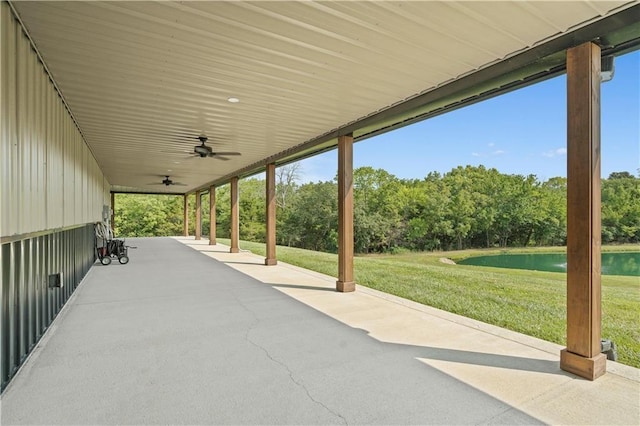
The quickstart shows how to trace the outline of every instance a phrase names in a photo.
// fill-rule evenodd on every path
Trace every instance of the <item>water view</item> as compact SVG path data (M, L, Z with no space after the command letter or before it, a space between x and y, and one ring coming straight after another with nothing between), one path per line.
M468 258L458 262L458 264L480 266L484 266L517 269L523 269L554 272L566 272L567 266L566 254L560 253L542 253L540 254L512 254L481 256ZM610 275L640 276L640 252L622 252L614 253L602 253L602 275Z

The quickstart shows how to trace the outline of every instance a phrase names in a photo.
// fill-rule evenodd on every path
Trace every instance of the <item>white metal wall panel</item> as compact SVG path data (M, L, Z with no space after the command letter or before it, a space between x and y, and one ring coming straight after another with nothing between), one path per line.
M67 226L73 226L101 220L102 205L109 201L109 185L63 103L26 35L14 17L7 4L3 1L0 5L1 15L1 82L0 165L2 172L0 187L0 236L15 236Z
M64 226L69 226L73 224L74 220L74 212L76 208L74 195L75 187L75 164L76 159L75 150L75 144L69 133L69 123L65 120L64 120L62 132L62 139L64 148L63 155L63 164L69 164L69 167L64 167L63 179L64 185L64 196L65 200L64 211Z
M91 198L88 191L89 187L88 183L90 179L91 170L89 160L88 162L89 151L87 147L83 144L81 145L82 157L82 167L83 173L81 173L81 182L82 186L79 194L86 194L86 196L82 197L82 221L88 222L91 215L89 203L90 198Z
M31 224L39 229L43 229L43 215L39 212L43 210L43 200L41 197L41 189L45 183L39 180L39 171L42 167L39 161L39 151L44 143L44 137L41 117L42 113L43 102L45 90L42 84L43 81L42 70L34 67L33 94L33 115L32 119L33 123L32 129L32 141L30 151L31 167L29 168L30 174L31 209Z
M16 35L17 29L13 22L13 18L6 8L2 4L1 13L1 32L0 37L1 41L0 73L1 79L0 96L1 100L0 115L1 113L0 144L1 150L0 167L2 167L2 178L0 184L0 201L1 205L0 218L0 233L4 234L5 230L17 229L13 205L15 201L13 195L16 175L16 162L14 144L12 140L16 127L15 116L14 112L16 108L15 90L11 89L15 87L16 76L15 63L12 59L16 56ZM11 67L6 65L13 62Z
M49 81L46 73L42 69L40 83L41 91L42 95L40 101L40 120L39 124L40 134L40 141L37 152L37 179L38 183L37 190L37 197L39 201L39 209L46 212L46 215L40 215L41 219L38 225L40 229L47 229L47 217L49 213L47 209L47 192L46 194L47 180L46 176L47 170L46 154L47 140L47 134L48 126L47 117L49 102L51 91L46 89L48 89Z
M30 48L28 40L20 36L17 40L17 71L16 80L17 126L16 160L17 178L14 184L14 193L17 202L15 203L11 213L16 216L17 233L24 233L24 219L20 213L26 211L27 205L25 194L22 190L25 184L24 149L26 143L25 130L25 122L28 115L28 103L27 92L29 52Z
M47 228L59 227L63 222L64 196L63 177L63 153L62 138L60 134L62 128L61 113L62 108L59 102L56 94L52 91L47 91L47 142L45 154L47 159L46 164L46 180L47 184L45 188L47 204Z

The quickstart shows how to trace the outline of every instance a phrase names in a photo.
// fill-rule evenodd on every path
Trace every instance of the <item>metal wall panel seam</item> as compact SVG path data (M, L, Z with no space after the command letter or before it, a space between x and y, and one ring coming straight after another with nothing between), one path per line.
M73 230L69 231L66 231L64 235L65 240L64 249L65 264L64 277L65 280L63 290L64 296L63 300L63 304L65 303L70 293L70 289L72 288L74 277L72 266L72 259L74 248L72 244L72 236L74 232Z
M16 347L17 314L16 287L17 281L16 254L16 246L19 242L10 243L9 278L9 289L8 294L9 304L8 309L9 315L9 343L9 376L13 375L15 365L17 360L16 355L17 350Z
M15 219L15 232L22 233L22 220L20 212L24 210L24 198L20 191L22 186L21 151L23 144L24 132L22 128L24 119L26 117L24 89L23 86L25 83L26 67L24 63L26 59L24 52L25 45L22 41L21 37L16 37L16 59L15 63L16 71L15 87L16 93L16 98L15 141L12 145L13 153L12 157L14 166L12 173L12 181L13 185L12 192L12 199L15 200L12 204L13 208L12 214Z
M9 328L10 324L9 317L9 289L10 285L9 268L11 244L3 244L0 248L0 286L1 290L0 297L0 385L4 384L9 379L9 334Z
M64 127L62 108L58 103L54 102L54 107L52 113L52 139L54 148L51 152L51 159L52 163L49 165L56 187L48 192L51 194L59 194L62 204L54 200L54 204L59 206L58 215L59 213L59 226L64 227L66 223L66 212L68 205L67 194L64 177L64 163L65 149L63 133Z
M58 210L57 206L53 201L53 197L50 197L50 192L54 183L52 180L52 164L50 146L54 143L53 132L51 127L53 103L48 92L46 96L45 126L47 137L47 142L44 146L45 180L44 193L45 191L45 204L47 212L46 218L45 229L52 228L58 223Z
M46 245L45 256L47 260L46 265L45 276L49 275L53 269L53 234L46 236ZM48 324L52 321L52 305L53 295L47 286L46 293L46 298L47 302L46 306L47 310L46 315L46 319L45 323Z
M22 172L23 179L20 191L23 202L23 209L20 213L23 219L22 228L22 232L27 232L34 224L34 214L33 197L31 179L31 173L33 166L31 155L32 145L33 147L34 132L35 104L34 100L35 94L35 68L36 62L34 56L29 53L29 46L25 43L27 47L25 52L26 66L26 74L22 76L25 80L25 91L24 95L26 116L21 117L23 137L21 141L21 151L22 157L20 165Z
M70 155L70 141L67 137L67 125L66 121L62 121L59 131L59 136L63 151L61 153L60 171L62 176L64 204L63 218L63 226L67 226L73 221L69 219L72 211L75 207L72 196L73 194L73 189L70 185L71 176L72 176L71 170L67 169L68 158ZM59 110L58 113L60 115Z
M31 239L26 240L27 248L27 256L26 263L28 272L26 281L28 290L28 339L27 352L30 352L35 342L35 300L36 296L35 291L35 284L36 286L34 267L34 241Z
M46 126L45 117L47 104L46 102L47 98L46 81L44 72L40 71L38 74L38 90L39 94L37 119L38 123L38 136L33 164L35 169L35 188L37 211L39 212L38 229L46 229L46 216L47 214L44 196L44 190L46 183L42 177L45 170L45 167L42 161L42 152L46 139Z
M41 294L40 283L42 279L40 260L41 262L40 251L40 237L37 237L32 240L34 271L33 279L34 291L34 316L33 314L35 342L38 341L40 334L40 309L41 303L40 298Z
M45 279L47 272L46 258L47 260L46 252L46 245L47 237L43 236L38 237L39 243L39 250L40 260L39 264L40 268L40 281L38 281L40 292L40 310L39 333L39 337L43 332L46 327L47 305L47 293Z
M82 183L81 193L83 196L83 200L82 207L83 215L81 220L84 222L88 222L90 220L91 216L89 212L89 206L88 202L90 196L88 190L88 184L90 173L88 158L88 148L81 143L82 151Z
M57 265L56 269L52 272L57 273L62 273L64 267L63 238L64 232L59 234L55 234L56 242L56 255L55 257ZM56 294L56 305L55 314L56 316L63 304L62 292L60 287L54 287L53 289ZM60 277L63 279L65 277Z
M37 238L31 239L31 246L32 278L31 277L32 284L32 294L33 298L32 305L33 310L31 320L33 324L33 332L32 345L35 345L39 337L39 284L40 280L39 261L39 243Z
M82 161L83 157L82 148L78 143L76 135L71 132L71 123L68 124L68 136L72 135L72 140L74 156L73 164L72 164L74 172L73 185L73 191L75 210L74 208L73 224L77 221L83 221L84 217L83 216L82 200L83 196L82 191L82 174L83 166Z
M18 320L19 328L18 343L19 351L18 362L21 363L28 350L27 338L28 332L28 313L27 311L28 297L26 277L25 258L25 241L21 241L19 251L19 270L18 293Z

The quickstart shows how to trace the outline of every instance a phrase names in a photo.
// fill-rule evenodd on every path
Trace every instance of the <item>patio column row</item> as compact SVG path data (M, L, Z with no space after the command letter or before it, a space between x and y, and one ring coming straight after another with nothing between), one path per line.
M567 347L561 353L560 368L591 380L606 373L606 356L601 353L601 195L600 190L601 172L600 119L601 49L596 43L588 42L567 50L567 326ZM340 292L354 292L353 174L353 135L343 135L338 138L338 168L339 264L336 290ZM276 265L276 234L275 163L266 166L266 252L265 265ZM231 253L238 253L239 247L238 176L231 179ZM215 188L211 187L211 199L210 210L212 229L209 244L215 244ZM200 233L200 191L196 195L196 240ZM185 236L188 232L187 199L185 195Z
M338 280L336 284L336 290L340 292L350 292L355 290L354 274L353 270L354 266L353 199L353 136L349 134L338 138L338 213L339 217L338 232L339 242L338 247L339 255ZM264 263L268 266L277 265L276 248L276 195L275 162L266 165L266 203L265 207L266 223L266 255ZM230 181L230 253L239 253L239 200L238 177L233 177ZM209 213L210 219L210 226L209 245L216 245L216 209L215 186L211 185L209 189L210 197ZM196 211L195 240L201 240L201 191L196 191ZM184 236L188 236L188 196L184 195Z

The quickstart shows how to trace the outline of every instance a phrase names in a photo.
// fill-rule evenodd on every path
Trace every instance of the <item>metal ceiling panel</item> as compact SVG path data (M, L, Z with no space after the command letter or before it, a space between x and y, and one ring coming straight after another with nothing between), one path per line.
M184 183L187 192L286 153L293 148L400 103L436 89L637 3L624 1L486 2L290 2L30 2L12 3L48 67L113 190L144 192L176 192L172 189L147 185L167 174ZM242 152L226 161L190 156L199 134L207 135L214 150ZM226 101L230 96L240 99L239 104Z

